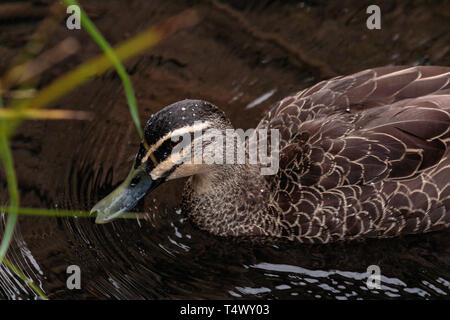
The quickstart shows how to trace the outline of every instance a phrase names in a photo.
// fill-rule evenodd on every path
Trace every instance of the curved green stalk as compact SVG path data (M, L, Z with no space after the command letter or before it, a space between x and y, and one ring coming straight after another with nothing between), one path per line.
M2 263L4 256L5 256L13 236L15 227L17 220L17 210L19 202L19 196L16 177L14 169L13 161L9 144L6 134L4 132L4 120L0 120L0 156L2 160L5 171L8 188L9 195L10 199L10 207L9 214L5 228L4 234L0 246L0 263ZM0 109L4 106L0 96Z
M81 24L91 36L94 40L105 53L112 63L116 69L118 74L122 81L126 95L127 101L129 106L130 112L134 122L141 140L143 140L143 133L141 127L134 90L130 79L123 65L111 46L109 44L104 38L96 27L82 9L78 1L74 0L62 0L67 6L72 5L76 5L80 8L81 18Z
M97 216L87 211L73 210L46 209L38 208L26 208L20 207L15 209L15 213L19 215L33 216L54 217L66 217L89 218L94 218ZM126 219L134 219L143 217L144 213L136 213L128 212L117 218L119 219L123 218ZM0 212L4 212L9 214L11 211L11 207L0 206Z
M34 284L32 280L27 277L5 257L6 254L12 239L17 221L18 214L17 214L19 202L19 196L16 176L15 173L12 156L7 136L4 131L4 120L0 120L0 156L2 159L4 165L10 199L10 205L8 209L9 213L3 237L0 246L0 264L3 263L28 285L35 293L43 299L47 300L47 298L41 290ZM3 108L3 102L0 96L0 108Z
M20 278L40 297L44 300L48 300L48 298L36 284L34 284L33 280L28 278L23 272L14 265L6 258L4 258L2 262Z
M11 153L8 141L5 135L1 133L0 142L0 152L3 162L5 170L10 200L9 214L5 228L4 234L0 246L0 264L3 260L4 256L5 256L13 236L14 231L17 220L17 211L19 198L18 194L17 183L13 165Z

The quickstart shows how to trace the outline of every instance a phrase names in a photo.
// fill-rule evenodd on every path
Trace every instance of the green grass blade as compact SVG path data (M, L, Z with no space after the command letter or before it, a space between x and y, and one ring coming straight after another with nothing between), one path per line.
M56 79L47 86L41 89L34 97L24 100L11 102L10 105L17 109L42 108L48 105L94 77L102 74L111 68L112 64L108 57L104 53L83 63L73 70L66 73ZM196 11L191 9L185 11L143 31L131 38L123 42L114 48L116 55L122 60L126 60L139 54L147 50L158 43L163 39L179 31L193 26L199 22L200 18ZM18 126L21 120L12 120L7 123L6 133L9 137Z
M17 119L24 120L22 119L45 120L87 120L92 118L91 113L83 111L68 110L64 110L42 109L41 110L35 109L25 109L23 110L7 108L0 108L0 120L13 120Z
M33 280L29 279L22 271L13 264L6 258L4 258L3 261L4 264L20 278L40 297L44 300L48 300L48 298L36 284L34 284Z
M7 180L8 189L10 197L10 207L9 214L5 228L4 234L0 246L0 264L3 260L4 256L5 256L13 236L15 227L17 221L18 195L17 184L14 169L12 162L11 152L9 146L7 139L3 133L0 139L0 152L3 162L6 174Z
M19 207L15 210L16 214L30 216L55 217L67 217L90 218L94 218L97 216L87 211L75 210L63 210L36 208L27 208ZM127 212L117 218L120 219L132 219L141 218L145 215L142 213L137 213ZM8 213L9 214L11 210L10 207L0 206L0 212Z
M2 159L4 165L10 199L10 206L7 208L9 213L3 237L0 246L0 264L4 264L20 278L39 296L43 299L47 300L47 298L41 290L34 284L32 280L26 277L21 270L14 266L5 256L13 237L18 215L19 196L17 183L11 151L9 145L8 139L4 131L4 120L0 120L0 156ZM3 108L3 102L0 96L0 108Z
M111 46L109 44L104 38L96 27L88 17L83 10L77 0L62 0L68 6L72 5L76 5L80 8L81 16L81 24L91 36L94 40L105 53L115 67L118 74L122 81L130 111L133 120L140 137L143 141L143 134L140 121L137 105L136 99L134 91L131 80L126 71L123 65Z
M19 196L17 182L11 152L9 145L8 139L4 131L4 120L0 120L0 156L2 160L5 171L10 201L10 209L3 237L0 246L0 264L2 263L12 239L17 219L17 210L19 203ZM4 107L3 106L2 98L0 96L0 108Z

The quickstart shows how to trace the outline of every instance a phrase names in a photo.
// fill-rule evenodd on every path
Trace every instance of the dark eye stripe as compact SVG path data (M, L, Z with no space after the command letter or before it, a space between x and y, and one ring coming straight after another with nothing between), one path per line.
M153 153L153 155L158 163L160 163L169 156L170 156L173 147L172 146L174 142L171 141L171 139L168 139L162 143Z
M151 172L160 163L167 159L171 155L173 148L183 141L183 139L179 139L179 141L174 141L170 138L164 141L154 152L150 154L145 162L147 172ZM147 154L147 149L141 144L139 151L136 157L135 169L141 164L142 160ZM195 132L190 132L191 142L194 141ZM177 165L170 169L169 174L173 172L179 165ZM201 131L204 132L204 130Z
M162 145L158 147L158 149L153 152L153 154L158 164L165 160L170 156L173 149L177 144L183 141L180 136L179 141L172 141L172 139L168 139L161 144ZM190 133L191 137L191 141L193 141L194 137L194 132Z

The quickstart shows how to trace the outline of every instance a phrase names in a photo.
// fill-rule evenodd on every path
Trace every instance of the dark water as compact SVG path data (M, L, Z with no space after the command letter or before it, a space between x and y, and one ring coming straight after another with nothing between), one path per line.
M450 231L391 239L321 245L252 246L221 240L196 229L178 207L184 181L173 181L161 187L139 204L136 210L147 214L147 219L119 220L107 225L95 225L92 219L21 217L8 257L41 287L50 298L127 299L241 299L245 298L282 299L327 299L446 298L450 295ZM293 53L250 35L227 15L205 2L162 2L130 1L111 1L109 7L100 1L90 1L98 15L95 22L111 42L116 43L146 27L191 6L208 15L199 26L176 35L148 53L127 63L136 91L143 121L166 104L185 98L200 98L211 101L224 109L236 127L249 128L257 124L264 110L279 99L320 80L320 75L292 57ZM138 138L129 116L119 80L112 71L62 99L55 107L91 111L96 118L88 122L62 121L27 122L20 128L12 143L21 196L21 206L86 210L108 193L126 176L138 146ZM302 3L291 1L284 4L269 1L245 7L236 3L234 9L244 15L250 24L262 32L272 33L328 63L335 73L349 73L378 65L423 63L449 65L448 48L448 29L442 21L442 5L431 6L392 4L386 7L386 27L374 35L364 28L365 16L362 4L344 0L340 5L317 2ZM0 63L2 72L21 44L7 42L12 32L30 33L40 22L35 20L3 24L0 30L0 48L5 54ZM40 81L41 86L99 51L83 32L74 35L84 45L83 50L46 73ZM34 293L2 265L0 271L0 297L4 299L35 299ZM69 265L79 265L83 284L81 290L66 289L66 270ZM381 289L368 290L366 267L377 264L381 270ZM0 189L2 205L7 203L6 188L2 171ZM62 28L52 37L54 44L71 34Z

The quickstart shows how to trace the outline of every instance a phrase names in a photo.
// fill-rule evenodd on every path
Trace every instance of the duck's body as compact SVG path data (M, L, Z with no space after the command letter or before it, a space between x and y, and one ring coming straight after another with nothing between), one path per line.
M261 175L257 165L219 165L188 168L183 176L183 166L173 167L164 174L158 156L147 171L155 182L190 175L183 198L183 207L197 227L217 235L267 241L283 238L302 242L319 243L368 237L389 237L405 234L422 233L445 228L450 225L450 67L384 67L322 82L293 96L285 98L268 112L260 123L258 129L278 129L280 134L280 148L279 169L275 175ZM149 148L140 152L135 168L139 166L144 156L151 157L153 144L160 148L162 137L175 130L168 128L167 114L191 104L196 106L191 111L201 114L206 105L208 110L203 120L213 118L208 112L216 112L210 104L187 100L161 110L146 126L146 138ZM218 129L231 127L218 110ZM190 123L177 128L193 127Z

